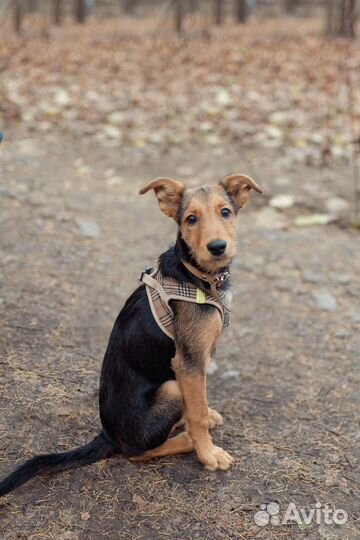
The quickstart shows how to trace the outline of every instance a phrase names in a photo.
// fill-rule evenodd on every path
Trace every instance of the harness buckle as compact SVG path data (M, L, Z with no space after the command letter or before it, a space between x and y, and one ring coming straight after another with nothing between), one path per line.
M140 282L141 280L142 283L143 279L144 274L145 274L149 275L153 273L154 269L155 268L148 266L150 267L146 267L141 273L139 280Z
M214 279L215 284L216 283L220 283L225 281L230 277L230 273L227 271L218 276Z

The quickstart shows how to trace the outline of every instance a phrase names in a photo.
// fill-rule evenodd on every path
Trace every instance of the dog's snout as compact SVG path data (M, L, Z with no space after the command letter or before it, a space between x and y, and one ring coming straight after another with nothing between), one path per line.
M223 254L224 254L225 251L227 246L227 242L224 240L217 240L210 242L207 244L207 248L210 253L215 256L219 256Z

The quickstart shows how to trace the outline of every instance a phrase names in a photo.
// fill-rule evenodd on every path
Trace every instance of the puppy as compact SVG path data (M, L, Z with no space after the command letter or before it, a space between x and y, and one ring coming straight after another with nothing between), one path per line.
M142 272L140 285L127 300L114 325L105 355L101 374L99 400L102 431L94 440L82 447L66 452L36 456L19 467L0 483L0 496L4 495L41 473L77 467L119 454L136 461L183 453L194 452L208 470L227 470L234 460L227 452L213 443L209 429L222 423L221 415L208 407L206 392L206 368L223 327L228 324L230 308L230 265L236 253L236 216L247 201L252 189L262 194L262 190L249 176L232 173L216 185L187 189L178 181L168 178L157 178L141 189L140 194L153 190L163 213L177 222L178 230L175 244L159 256L158 269ZM185 426L185 430L171 437L172 432L178 426Z

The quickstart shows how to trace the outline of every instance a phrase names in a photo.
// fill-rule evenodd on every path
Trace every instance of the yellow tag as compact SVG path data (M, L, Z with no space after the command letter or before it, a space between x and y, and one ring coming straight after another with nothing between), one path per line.
M206 296L204 291L198 288L197 287L196 299L196 303L200 304L204 304L206 301Z

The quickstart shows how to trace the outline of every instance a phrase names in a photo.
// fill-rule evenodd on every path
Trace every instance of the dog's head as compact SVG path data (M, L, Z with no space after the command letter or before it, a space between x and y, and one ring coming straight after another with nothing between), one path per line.
M179 227L181 236L188 246L193 257L201 268L209 272L215 272L230 263L236 252L236 217L240 208L244 206L248 200L252 189L260 193L264 192L250 177L240 174L232 174L225 177L218 185L210 186L206 185L196 188L187 188L180 182L170 178L158 178L150 182L139 191L141 195L152 189L154 189L161 211L176 221Z

